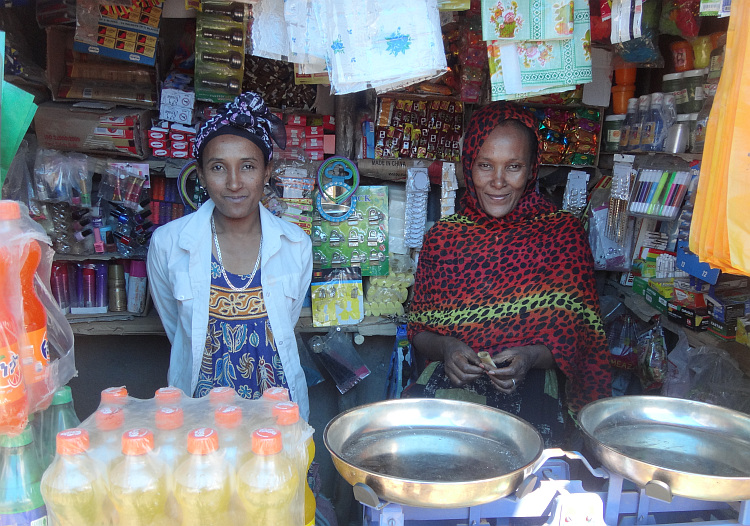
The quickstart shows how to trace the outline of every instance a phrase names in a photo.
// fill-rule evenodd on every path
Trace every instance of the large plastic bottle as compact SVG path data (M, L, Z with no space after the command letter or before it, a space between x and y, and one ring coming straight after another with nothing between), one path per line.
M89 453L91 457L99 462L105 470L104 477L108 471L111 463L120 456L121 446L121 438L123 430L124 420L124 411L119 407L105 406L99 408L95 413L94 420L96 431Z
M186 455L186 435L183 429L184 421L184 413L182 408L176 407L165 406L159 408L155 415L155 423L157 430L155 438L155 452L157 457L166 467L169 473L173 472Z
M291 400L290 399L289 393L288 389L281 387L272 387L264 391L262 395L262 399L267 400L278 402L287 401Z
M223 456L230 466L241 466L247 459L250 452L246 438L242 433L240 429L243 419L242 408L232 405L221 405L214 410L214 419L219 438L220 448Z
M74 409L71 388L67 386L63 386L55 392L50 406L38 415L39 423L40 444L36 445L40 451L41 466L46 469L54 459L55 453L60 447L56 445L59 441L58 433L67 429L75 428L81 423ZM86 442L88 450L89 439L87 435Z
M298 476L291 462L282 451L283 445L280 430L272 428L261 428L252 434L252 456L240 469L237 475L238 492L241 502L253 524L281 526L300 526L296 521L292 506L298 487Z
M117 513L119 526L165 526L169 523L166 513L168 493L165 468L153 455L154 443L153 432L144 428L137 428L124 433L122 437L122 452L124 456L116 461L110 470L109 485L109 494Z
M184 413L182 408L171 406L159 407L155 415L155 423L157 430L155 437L155 455L163 463L166 468L169 495L167 505L167 512L169 516L177 520L180 515L179 507L174 496L174 472L179 465L187 456L186 440L187 436L184 427Z
M28 396L23 374L18 344L18 331L22 329L15 323L18 313L10 302L15 293L14 288L18 274L17 255L4 247L0 246L0 434L21 434L28 423ZM0 238L5 239L12 233L14 217L16 219L17 207L12 206L13 201L0 201Z
M89 440L88 432L83 429L74 428L58 433L56 442L57 456L42 478L41 491L48 510L50 523L57 526L103 525L107 523L103 506L106 498L106 488L93 459L88 456Z
M47 514L40 488L42 473L34 447L31 427L27 426L21 433L13 436L7 435L0 435L0 524L11 526L41 526L47 523Z
M47 337L47 313L34 288L35 275L41 260L41 249L37 241L31 240L27 243L26 258L21 268L20 281L23 300L25 340L28 350L23 357L23 368L30 401L33 405L32 412L48 408L54 393L54 385L50 385L50 365L49 343Z
M641 141L641 133L648 117L648 113L651 99L650 95L642 95L638 100L638 108L635 122L631 125L630 136L628 147L631 150L639 150Z
M101 392L101 404L113 406L125 406L128 402L128 394L127 389L123 386L119 387L112 387L105 389Z
M230 387L214 387L209 393L209 402L212 406L216 406L224 404L233 404L237 397L236 391Z
M182 526L226 526L231 523L229 510L232 493L230 467L219 451L219 437L215 429L208 428L199 428L189 432L187 445L189 456L178 467L175 473L175 496L181 508L182 514Z
M315 497L307 482L306 474L309 470L315 454L315 446L311 435L306 437L304 433L305 429L304 423L300 418L298 405L293 402L277 402L271 411L282 434L282 439L285 450L295 465L299 478L298 498L304 498L304 525L314 524L316 507Z
M641 131L640 151L663 151L664 144L667 128L663 112L664 93L658 92L652 93L648 112Z
M176 387L164 387L157 390L155 393L154 399L157 406L168 406L177 407L181 405L184 395L183 391Z
M630 132L632 127L637 121L638 98L630 98L628 101L627 113L621 129L619 149L618 151L623 152L629 149Z

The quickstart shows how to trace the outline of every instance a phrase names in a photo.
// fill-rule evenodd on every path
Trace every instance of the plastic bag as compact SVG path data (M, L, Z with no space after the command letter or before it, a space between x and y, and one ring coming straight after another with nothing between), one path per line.
M699 14L700 0L667 0L663 3L660 21L659 28L662 33L681 37L688 39L697 37L700 29L700 19Z
M609 362L612 367L628 371L635 371L638 364L637 345L638 337L641 327L637 320L630 313L625 313L618 316L605 326L609 351Z
M340 326L332 329L324 336L315 335L309 341L309 346L315 356L331 376L341 394L345 393L369 375L370 371L354 347L351 341L351 334L342 332Z
M67 166L67 156L62 152L56 150L46 149L38 149L34 167L34 175L36 195L37 200L49 202L63 202L72 203L73 192L72 191L72 185Z
M610 188L600 186L592 192L588 210L589 241L594 259L594 266L596 270L625 271L630 270L632 257L633 219L629 219L626 224L626 231L621 245L607 237L607 230L609 213L610 193Z
M4 340L0 344L6 351L0 360L0 371L7 382L0 383L0 405L18 408L14 417L4 410L0 419L0 433L16 434L22 432L29 414L44 408L48 405L54 392L69 381L75 374L72 329L51 293L49 283L53 253L50 240L42 228L29 217L27 207L19 202L20 219L6 219L2 221L3 235L0 235L0 265L4 273L3 294L6 311L3 315ZM40 260L33 278L33 288L45 312L40 317L46 320L46 327L31 327L31 322L24 319L24 302L21 288L22 264L33 254L32 248L40 248ZM25 398L25 404L12 403ZM40 313L36 312L37 323Z
M678 345L669 355L669 372L662 393L667 396L683 398L710 403L750 414L750 380L746 379L733 358L724 350L707 346L696 348Z
M625 62L636 64L640 67L664 67L664 60L659 51L658 38L658 30L660 15L660 2L656 0L644 0L641 12L631 11L631 0L613 0L612 7L612 25L611 40L617 52Z
M658 322L655 326L641 334L638 339L638 362L637 373L644 390L655 390L661 388L667 376L667 354L662 325Z

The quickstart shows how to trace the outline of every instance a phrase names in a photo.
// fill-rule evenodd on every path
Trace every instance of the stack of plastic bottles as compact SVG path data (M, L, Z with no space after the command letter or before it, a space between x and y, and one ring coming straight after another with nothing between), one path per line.
M16 437L24 433L31 414L46 409L50 404L56 390L70 380L75 372L72 349L73 335L69 325L48 289L52 256L49 239L42 228L29 217L27 208L16 201L1 200L0 205L0 435Z
M51 524L143 526L149 525L218 526L236 525L297 526L314 523L314 499L309 510L311 493L307 485L306 474L314 452L311 448L313 429L300 418L297 405L289 400L285 389L269 389L260 400L243 400L230 388L216 388L206 397L194 400L175 388L162 388L151 400L132 399L124 388L109 388L102 393L102 403L94 414L79 426L57 434L57 456L42 477L41 489Z

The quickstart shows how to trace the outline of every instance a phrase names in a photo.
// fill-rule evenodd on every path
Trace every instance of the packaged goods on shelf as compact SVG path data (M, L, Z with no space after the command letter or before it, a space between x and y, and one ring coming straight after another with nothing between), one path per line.
M35 127L39 144L42 148L47 148L88 153L107 153L142 159L148 156L146 129L150 122L151 112L145 109L115 108L108 110L98 110L78 107L72 103L48 102L40 105L34 118Z
M87 7L93 12L83 16L78 16L74 47L76 51L98 55L125 61L149 65L154 65L162 11L162 0L133 0L131 5L127 7L119 5L103 5L95 13L93 7Z
M311 286L313 326L319 327L356 324L362 321L365 315L363 290L361 269L357 267L348 267L344 268L331 268L319 270L313 270L313 276Z

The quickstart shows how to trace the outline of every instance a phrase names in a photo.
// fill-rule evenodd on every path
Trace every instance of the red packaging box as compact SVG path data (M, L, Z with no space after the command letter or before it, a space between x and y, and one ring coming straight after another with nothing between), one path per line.
M294 126L303 126L303 128L306 124L306 116L304 115L289 115L287 121L287 125Z
M170 153L168 149L154 149L152 153L153 153L153 156L158 157L169 157Z
M185 150L179 150L171 149L170 152L170 157L173 158L177 158L184 159L188 158L188 152Z
M323 150L324 144L323 137L309 137L305 139L304 146L306 150L314 150L318 149Z
M335 135L327 135L323 137L324 146L323 150L325 154L331 154L331 155L335 154Z
M313 161L320 161L324 159L324 154L323 150L306 150L306 154L309 159Z
M149 139L158 140L162 140L167 139L169 131L168 129L158 128L151 128L148 132Z
M305 129L306 138L323 136L324 134L324 128L321 126L307 126Z
M323 127L325 131L331 132L335 132L335 116L331 115L324 115L323 118Z
M171 144L171 149L174 150L183 151L187 151L189 147L189 142L187 141L172 141Z

